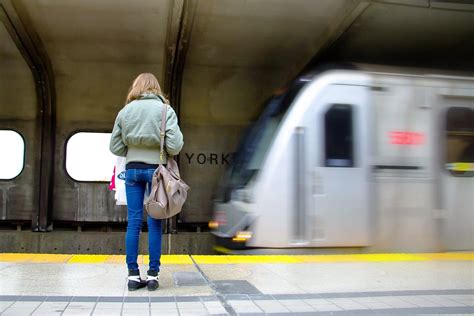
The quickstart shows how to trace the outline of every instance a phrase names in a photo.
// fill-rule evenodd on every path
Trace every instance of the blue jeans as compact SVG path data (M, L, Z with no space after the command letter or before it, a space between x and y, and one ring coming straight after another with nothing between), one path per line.
M126 236L126 261L129 270L138 270L137 260L139 243L139 236L141 232L144 206L143 205L145 192L147 185L151 188L151 180L155 169L128 169L126 172L126 182L125 180L128 214L128 222ZM161 220L154 219L147 215L149 247L149 255L150 261L149 266L150 270L154 270L159 271L160 264L162 231L161 226Z

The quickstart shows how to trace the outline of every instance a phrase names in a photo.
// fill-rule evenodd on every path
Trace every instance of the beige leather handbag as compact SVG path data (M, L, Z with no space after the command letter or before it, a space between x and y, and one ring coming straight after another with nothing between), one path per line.
M183 204L185 203L189 187L180 177L178 166L173 156L169 156L166 166L160 164L153 174L151 192L144 205L147 212L153 219L164 219L169 218L181 212ZM167 104L163 104L163 110L160 137L160 157L163 158L165 137Z

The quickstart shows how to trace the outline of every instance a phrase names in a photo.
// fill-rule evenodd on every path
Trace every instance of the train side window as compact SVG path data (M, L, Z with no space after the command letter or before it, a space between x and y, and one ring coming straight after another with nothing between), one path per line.
M466 107L452 107L447 110L446 117L446 168L453 176L470 177L474 176L474 110Z
M354 167L353 140L353 109L351 105L347 104L332 104L325 114L324 121L325 145L324 165L327 167Z
M71 178L76 181L87 182L109 182L111 178L116 158L109 150L110 133L84 132L79 132L72 135L68 140L66 146L66 156L65 161L66 171Z
M0 156L0 180L9 180L13 179L19 175L22 171L24 167L25 155L25 142L20 134L12 130L0 130L0 148L2 148L2 153Z

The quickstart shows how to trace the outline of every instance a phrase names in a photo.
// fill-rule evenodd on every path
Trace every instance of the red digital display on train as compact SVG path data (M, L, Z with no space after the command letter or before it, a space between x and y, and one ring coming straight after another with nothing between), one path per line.
M424 144L425 140L425 136L424 134L419 132L397 131L393 131L389 132L390 143L392 144L399 145L420 145Z

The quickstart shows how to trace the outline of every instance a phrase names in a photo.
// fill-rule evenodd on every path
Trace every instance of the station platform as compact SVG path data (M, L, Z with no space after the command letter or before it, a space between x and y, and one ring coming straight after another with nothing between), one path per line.
M232 315L297 315L342 314L346 315L429 314L474 314L474 252L455 253L322 255L281 255L237 256L163 255L160 276L160 289L150 293L146 288L131 292L127 291L125 257L113 255L0 254L0 315ZM140 256L142 277L146 274L148 257Z

